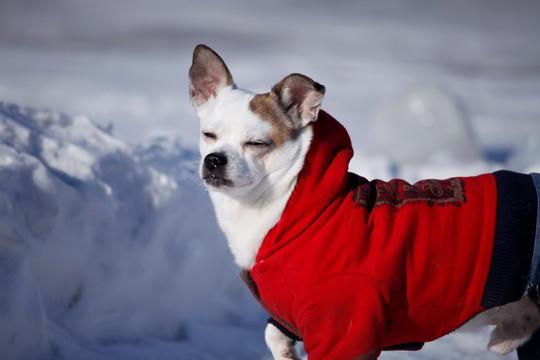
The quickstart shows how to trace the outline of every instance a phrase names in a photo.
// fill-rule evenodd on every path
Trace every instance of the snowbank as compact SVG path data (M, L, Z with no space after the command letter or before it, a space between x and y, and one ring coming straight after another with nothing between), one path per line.
M85 117L70 118L55 112L22 108L12 104L0 103L0 305L0 348L10 350L3 359L40 359L52 354L60 358L71 352L69 359L82 358L81 344L99 345L153 338L169 342L177 348L172 354L185 354L187 348L201 346L193 343L204 327L253 326L262 331L264 318L236 278L237 272L214 218L213 211L196 175L197 155L173 141L158 139L145 146L131 147L119 141ZM133 359L133 355L114 355L110 358ZM246 336L234 331L230 338ZM205 352L221 351L218 346Z

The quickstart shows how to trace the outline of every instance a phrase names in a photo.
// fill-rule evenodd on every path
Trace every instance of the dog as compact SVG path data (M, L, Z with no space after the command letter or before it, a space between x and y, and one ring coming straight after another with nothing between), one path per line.
M434 340L456 329L471 330L490 325L494 326L488 348L500 354L506 354L526 343L540 323L537 299L538 282L534 282L539 257L535 248L536 223L540 177L503 171L474 177L419 181L413 185L402 180L370 181L348 171L348 164L353 154L349 137L344 127L320 108L326 87L299 73L288 75L265 94L257 94L237 88L225 63L219 55L205 45L197 45L189 73L191 102L200 118L200 176L208 190L218 221L241 272L241 276L271 319L265 331L265 339L274 359L298 359L294 344L301 339L309 359L375 359L386 349L419 350L425 342Z

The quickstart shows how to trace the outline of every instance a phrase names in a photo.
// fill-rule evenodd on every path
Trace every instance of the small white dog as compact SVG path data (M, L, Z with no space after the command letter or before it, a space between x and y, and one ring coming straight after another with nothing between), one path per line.
M420 349L422 342L436 339L468 322L464 329L495 325L488 348L503 355L524 344L540 324L540 314L531 299L536 293L535 283L525 283L531 272L538 204L534 176L504 172L469 178L422 181L412 185L400 180L370 182L346 170L353 151L347 133L339 123L320 109L325 88L302 74L293 74L286 77L265 94L255 94L237 88L223 60L210 48L200 44L195 50L189 75L191 101L201 121L200 175L207 187L222 229L246 282L259 302L272 317L265 334L266 341L275 359L297 359L294 347L295 340L302 339L309 359L374 359L386 348ZM520 206L508 199L518 199Z

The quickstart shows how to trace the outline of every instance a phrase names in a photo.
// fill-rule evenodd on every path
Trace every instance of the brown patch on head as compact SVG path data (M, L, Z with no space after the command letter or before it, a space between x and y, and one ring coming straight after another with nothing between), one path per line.
M279 147L284 143L294 137L295 130L290 119L282 108L278 99L274 93L270 92L265 94L259 94L254 96L249 105L250 110L259 116L264 121L270 122L272 129L270 136L275 145Z
M321 102L325 92L325 88L311 79L301 74L291 74L275 85L269 93L256 95L251 100L249 106L250 110L259 115L262 120L270 122L273 130L270 136L277 146L297 136L301 129L310 126L312 122L316 121L319 113Z

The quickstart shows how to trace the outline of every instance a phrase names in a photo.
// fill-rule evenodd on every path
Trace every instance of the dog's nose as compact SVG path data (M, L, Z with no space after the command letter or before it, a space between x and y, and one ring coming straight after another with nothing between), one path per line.
M212 171L219 167L223 166L227 164L227 159L223 154L219 153L211 153L206 156L204 160L204 163L208 170Z

